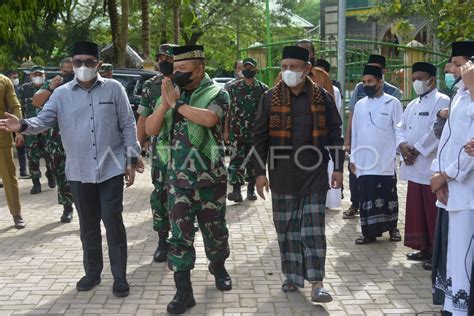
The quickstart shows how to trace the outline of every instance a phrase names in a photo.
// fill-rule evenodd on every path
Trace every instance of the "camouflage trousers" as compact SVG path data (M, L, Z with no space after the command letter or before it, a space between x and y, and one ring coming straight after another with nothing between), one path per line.
M170 227L167 204L167 190L165 184L165 178L167 166L162 164L157 158L152 159L151 175L154 188L150 196L150 203L152 211L153 219L153 229L158 232L168 232L170 229Z
M251 160L249 156L248 156L251 151L253 144L234 140L232 143L232 149L231 160L228 167L229 181L230 185L238 184L242 185L246 182L252 183L251 182L255 183L255 176L254 167Z
M229 255L228 231L225 216L227 183L220 183L212 186L195 189L187 189L171 186L168 196L172 234L170 241L170 250L168 254L168 267L175 272L188 271L194 268L196 257L194 246L193 246L195 234L194 223L196 216L200 230L202 234L207 258L212 262L219 263L224 263Z
M44 157L46 164L46 175L48 176L52 175L52 163L50 158L47 152L47 138L46 134L42 133L37 135L27 135L25 138L25 142L27 150L28 165L30 173L32 179L39 178L41 177L40 164L40 159Z
M52 170L56 180L58 191L58 204L65 205L72 205L73 201L70 186L66 178L65 171L65 167L66 157L64 149L62 145L60 133L57 127L50 130L48 135L47 144L47 149L52 165Z

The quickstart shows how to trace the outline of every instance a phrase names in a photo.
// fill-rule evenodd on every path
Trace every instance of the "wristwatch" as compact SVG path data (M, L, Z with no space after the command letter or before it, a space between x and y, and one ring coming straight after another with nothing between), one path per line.
M17 132L21 133L25 131L28 127L28 125L23 119L21 120L20 121L21 126L19 131Z
M185 104L185 102L181 100L177 100L179 101L176 101L176 104L174 109L178 112L178 111L181 106Z

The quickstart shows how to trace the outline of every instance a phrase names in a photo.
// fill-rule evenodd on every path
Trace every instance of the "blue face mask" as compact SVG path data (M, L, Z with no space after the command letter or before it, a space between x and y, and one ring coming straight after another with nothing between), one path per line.
M449 73L445 74L445 80L446 86L450 89L452 88L456 80L456 79L453 74Z

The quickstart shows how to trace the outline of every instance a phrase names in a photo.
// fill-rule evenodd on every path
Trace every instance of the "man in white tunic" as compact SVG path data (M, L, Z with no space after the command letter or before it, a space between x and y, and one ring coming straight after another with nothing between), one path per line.
M373 242L387 230L390 234L390 240L396 242L402 240L397 228L398 216L398 198L396 184L396 125L401 121L403 112L402 106L399 100L383 92L382 69L376 66L366 65L364 69L363 80L363 88L367 96L357 102L353 116L350 163L351 171L355 173L359 182L359 201L362 236L355 241L358 245Z
M409 103L403 115L402 121L397 126L397 146L403 158L400 168L400 179L408 181L406 204L406 213L404 245L418 251L407 255L408 260L425 261L423 267L427 270L431 269L431 258L434 241L437 214L436 197L432 192L430 187L431 169L432 162L435 157L439 142L434 133L433 128L437 118L437 114L440 110L449 106L450 100L448 96L439 92L436 88L436 67L430 63L418 62L412 65L413 88L418 97Z
M469 60L474 53L474 41L452 43L452 71L457 78L461 78L458 91L452 102L449 116L440 140L437 157L433 162L432 169L435 173L431 179L431 186L438 199L438 206L446 209L449 217L447 267L447 286L445 294L444 310L455 315L472 315L472 295L471 290L474 250L474 159L468 156L464 149L465 144L474 136L474 66Z

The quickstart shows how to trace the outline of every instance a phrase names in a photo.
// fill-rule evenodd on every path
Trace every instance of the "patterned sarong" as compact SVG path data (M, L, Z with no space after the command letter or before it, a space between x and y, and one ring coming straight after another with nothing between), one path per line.
M359 189L360 216L362 235L369 238L382 236L383 233L397 228L399 206L398 205L398 198L396 185L397 181L395 176L383 176L367 175L358 177Z
M281 257L281 265L282 271L286 278L299 287L304 287L304 279L311 283L323 281L325 274L326 244L325 227L325 214L326 192L313 194L305 196L298 196L274 193L273 191L272 196L273 219L277 234Z

